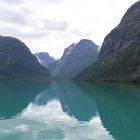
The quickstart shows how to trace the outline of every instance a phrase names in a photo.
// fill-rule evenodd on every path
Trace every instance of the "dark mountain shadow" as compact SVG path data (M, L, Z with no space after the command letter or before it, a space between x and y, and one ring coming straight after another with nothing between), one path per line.
M92 98L77 86L74 82L68 81L60 81L56 82L52 82L46 91L42 92L35 100L34 103L38 104L39 105L47 104L48 102L54 100L52 99L57 99L60 101L62 108L62 110L72 117L74 117L79 121L88 121L93 117L97 115L96 104L95 100Z
M0 81L0 118L7 119L8 119L15 116L20 113L23 109L27 107L30 102L33 101L36 96L43 90L47 87L49 83L45 82L45 83L34 81L27 81L23 80L21 81L15 80L17 81L4 80L6 81Z
M139 134L140 126L140 84L130 84L108 83L96 84L90 83L84 84L86 83L82 84L78 84L81 88L87 92L90 96L96 100L97 104L98 112L100 116L102 123L109 133L117 140L133 140L131 139L139 140L140 138L140 132Z

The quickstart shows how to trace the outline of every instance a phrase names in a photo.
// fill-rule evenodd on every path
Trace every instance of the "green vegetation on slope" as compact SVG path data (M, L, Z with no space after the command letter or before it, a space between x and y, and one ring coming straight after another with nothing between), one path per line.
M82 80L80 79L91 80L95 80L112 81L139 81L140 79L140 57L139 59L140 53L140 38L139 38L133 43L132 43L128 46L119 50L117 53L110 57L106 58L106 60L102 62L99 63L99 62L93 65L85 71L79 75L77 79Z
M84 80L105 81L140 81L140 30L140 1L139 1L133 5L127 11L119 25L108 34L105 39L101 49L97 63L95 65L91 65L88 69L81 73L76 79L80 80Z

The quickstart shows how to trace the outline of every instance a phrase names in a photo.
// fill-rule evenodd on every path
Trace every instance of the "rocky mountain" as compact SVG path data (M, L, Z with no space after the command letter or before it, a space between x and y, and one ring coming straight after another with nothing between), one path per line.
M62 58L58 60L58 61L54 63L50 66L49 65L49 69L51 69L52 73L53 76L60 79L72 79L76 76L82 71L97 61L98 54L98 50L96 49L99 47L90 40L84 39L79 42L80 43L70 45L69 47L65 49L63 54Z
M76 79L93 80L116 81L140 81L140 1L138 1L128 9L126 13L123 17L119 25L114 29L105 37L99 56L98 60L96 65L93 65L85 71L80 74Z
M111 32L105 39L103 44L101 50L99 57L99 60L102 60L108 57L109 56L111 56L119 50L123 48L128 47L132 44L134 44L135 41L139 40L140 30L140 1L136 3L132 6L132 7L128 9L126 13L122 19L119 25L113 30Z
M39 52L34 54L38 59L41 64L47 68L48 66L56 61L56 59L51 56L46 52Z
M6 77L10 78L9 77L19 78L24 77L42 77L40 76L46 77L50 77L49 71L38 62L37 58L33 55L25 44L19 40L15 38L11 37L0 36L0 78Z

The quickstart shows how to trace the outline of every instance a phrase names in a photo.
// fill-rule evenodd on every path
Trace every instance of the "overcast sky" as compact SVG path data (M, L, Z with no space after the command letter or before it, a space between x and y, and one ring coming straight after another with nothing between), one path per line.
M129 7L138 0L0 0L0 34L2 35L15 37L21 40L26 43L26 45L30 48L32 52L44 51L48 52L53 56L59 58L62 54L64 49L73 43L77 43L81 39L90 39L94 41L97 45L101 45L103 41L105 36L116 26L117 26L121 19L124 14Z

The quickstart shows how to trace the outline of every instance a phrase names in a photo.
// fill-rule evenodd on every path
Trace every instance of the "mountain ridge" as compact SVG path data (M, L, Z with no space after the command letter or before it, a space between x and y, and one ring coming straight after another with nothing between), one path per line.
M54 63L56 60L55 58L49 55L49 53L45 52L38 52L34 54L38 59L40 63L41 64L45 67L47 68L50 64Z
M0 63L1 67L0 68L0 78L20 78L41 77L45 77L50 78L50 74L48 70L40 64L35 56L34 56L26 45L18 39L14 38L15 37L0 36Z
M90 40L86 39L82 39L77 43L72 43L69 47L65 48L63 55L52 67L53 68L52 73L52 74L55 78L62 79L72 79L83 70L85 69L91 64L95 62L96 62L98 55L98 46Z
M140 5L140 1L138 1L129 8L123 17L119 25L115 28L106 36L102 45L96 65L92 65L86 70L80 74L75 78L78 80L83 80L104 81L140 81L140 57L139 59L140 53Z

